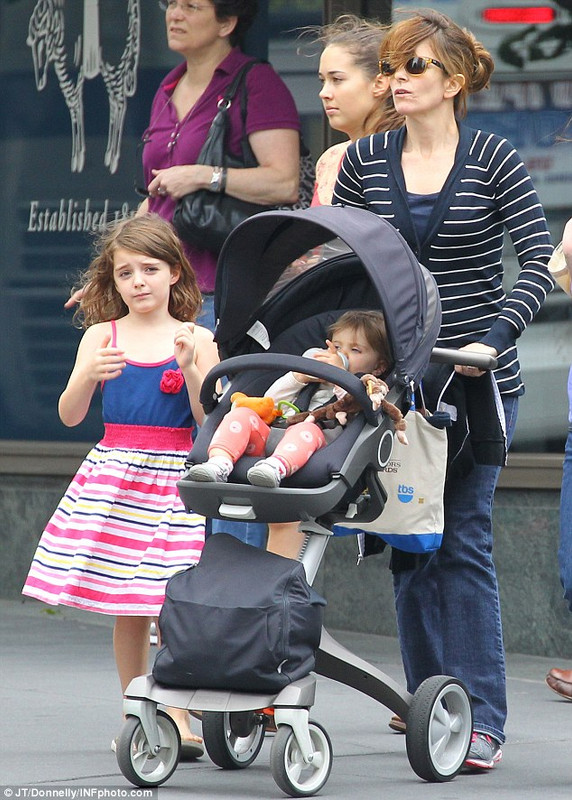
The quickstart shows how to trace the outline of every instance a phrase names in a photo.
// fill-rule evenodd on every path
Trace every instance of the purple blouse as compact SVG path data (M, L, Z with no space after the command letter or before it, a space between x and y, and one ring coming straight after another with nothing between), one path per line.
M150 170L195 163L217 110L217 104L237 72L251 58L236 48L216 67L212 80L189 114L180 121L171 99L174 89L186 70L186 63L182 63L171 71L162 82L155 96L151 109L150 124L144 134L143 165L147 186L153 178ZM300 130L299 116L292 95L282 80L269 64L257 64L247 75L247 110L246 131L248 135L260 130L287 129ZM213 253L185 246L185 251L196 273L202 292L213 292L217 258ZM229 151L237 155L241 152L240 143L242 125L239 102L233 102L230 111ZM169 196L149 198L149 210L171 221L176 201Z

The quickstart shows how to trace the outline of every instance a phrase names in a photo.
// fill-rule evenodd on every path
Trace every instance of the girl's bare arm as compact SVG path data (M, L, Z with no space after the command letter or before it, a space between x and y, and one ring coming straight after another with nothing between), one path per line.
M66 387L59 399L58 411L61 421L70 428L81 423L87 414L96 387L101 381L114 379L120 375L125 365L124 352L118 348L110 346L111 334L109 323L102 323L90 327L84 334L79 345L75 363Z
M208 329L194 323L183 323L175 335L175 353L177 361L185 379L193 417L200 426L204 419L204 411L199 399L200 391L204 378L211 368L219 362L218 351L212 334Z

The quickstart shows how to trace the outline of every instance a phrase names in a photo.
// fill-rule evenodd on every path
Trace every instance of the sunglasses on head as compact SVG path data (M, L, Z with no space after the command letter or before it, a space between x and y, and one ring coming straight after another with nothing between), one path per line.
M422 75L431 63L446 72L445 66L439 61L437 59L414 56L403 65L408 74L413 75ZM393 67L388 60L381 60L379 63L379 69L381 74L385 76L393 75L396 71L397 67Z

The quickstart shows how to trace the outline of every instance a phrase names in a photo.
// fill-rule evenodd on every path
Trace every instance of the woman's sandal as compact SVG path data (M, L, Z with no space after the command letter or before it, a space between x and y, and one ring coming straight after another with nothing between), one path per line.
M406 722L397 715L393 715L388 724L391 729L396 732L402 734L406 733Z
M204 746L200 737L196 737L196 739L181 741L181 747L179 761L189 761L197 759L204 755ZM111 741L111 751L116 754L117 748L117 737Z
M193 735L192 738L181 740L180 761L187 761L194 760L203 756L205 751L203 742L201 738Z

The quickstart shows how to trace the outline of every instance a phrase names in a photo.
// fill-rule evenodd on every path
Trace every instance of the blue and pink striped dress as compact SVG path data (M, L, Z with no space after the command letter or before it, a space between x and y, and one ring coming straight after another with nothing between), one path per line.
M89 452L42 535L22 593L52 605L61 604L112 615L157 616L163 604L166 580L172 575L198 561L204 542L204 517L193 513L186 513L175 483L183 474L185 460L192 446L192 435L195 426L184 381L174 357L163 362L150 364L129 361L121 376L102 385L105 437ZM115 327L112 322L114 345L116 338Z

